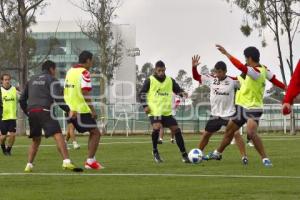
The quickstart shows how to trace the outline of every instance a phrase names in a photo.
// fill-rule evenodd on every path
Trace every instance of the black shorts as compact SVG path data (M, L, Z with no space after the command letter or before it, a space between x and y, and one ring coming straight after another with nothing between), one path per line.
M220 130L222 126L227 126L228 122L229 122L230 118L225 118L214 116L210 116L210 118L206 124L205 131L210 132L208 133L213 133L218 131Z
M151 124L158 123L160 123L164 126L162 127L166 127L177 126L178 125L177 120L171 115L169 116L149 116L149 117Z
M7 133L16 133L16 120L4 120L0 122L1 134L3 135L7 135Z
M234 123L240 127L242 127L246 122L247 124L248 119L253 119L258 125L259 123L259 121L263 113L263 109L247 109L238 105L236 107L236 114L234 119L233 120Z
M62 133L60 126L58 121L52 118L50 112L48 111L42 111L40 112L33 112L29 113L29 119L30 133L29 138L31 138L40 137L42 134L42 130L44 131L46 139L47 138L57 133Z
M76 130L80 133L88 132L94 129L97 129L97 123L95 119L94 119L90 113L86 113L84 114L78 114L76 118L69 119L69 120L74 126Z

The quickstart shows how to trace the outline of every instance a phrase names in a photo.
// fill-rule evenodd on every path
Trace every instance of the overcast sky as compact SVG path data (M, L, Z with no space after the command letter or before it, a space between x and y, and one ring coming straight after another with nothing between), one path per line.
M236 7L232 7L223 0L123 0L122 5L117 13L119 17L114 22L119 23L132 24L136 26L137 40L137 46L141 51L141 55L137 59L137 64L140 66L147 62L155 63L159 59L163 60L167 66L167 73L174 77L177 73L179 69L185 69L191 75L191 58L193 54L197 54L201 55L202 64L207 64L211 69L217 61L224 60L228 64L229 70L229 74L234 76L239 73L215 48L216 43L222 44L231 53L244 62L243 51L244 48L251 45L258 47L261 51L261 62L267 66L281 79L276 47L271 35L266 34L268 45L265 49L261 47L261 38L258 37L258 32L254 32L250 37L245 37L240 31L240 26L244 16L243 12ZM43 15L38 16L38 21L51 21L60 19L64 21L77 20L79 19L88 20L90 16L74 6L67 0L50 0L51 4L45 9ZM300 57L300 34L297 34L295 44L295 63ZM288 57L287 45L284 45L284 54ZM72 0L75 2L80 2L80 0Z

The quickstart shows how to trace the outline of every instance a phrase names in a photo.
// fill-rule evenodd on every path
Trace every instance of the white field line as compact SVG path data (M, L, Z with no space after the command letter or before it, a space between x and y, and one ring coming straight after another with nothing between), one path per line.
M165 177L197 177L218 178L231 178L262 179L293 179L300 180L300 176L267 176L261 175L263 176L257 175L223 175L203 174L154 174L148 173L142 174L126 173L128 174L116 173L98 174L80 173L0 173L0 177L3 176L109 176L130 177L154 177L158 176Z
M149 141L139 141L115 142L101 142L100 145L106 145L123 144L146 144L151 143L150 138ZM263 141L283 141L296 140L300 140L300 136L299 138L294 138L295 137L291 138L273 138L275 139L269 138L263 138ZM14 145L14 148L21 148L28 147L29 145L29 144L27 145ZM51 144L47 145L40 145L40 147L56 147L55 143L54 145ZM200 141L200 137L199 140L185 140L185 142L198 142ZM212 139L209 141L214 142L218 142L221 140ZM81 146L87 146L87 144L80 143ZM164 143L171 143L168 141ZM73 144L67 144L71 146Z

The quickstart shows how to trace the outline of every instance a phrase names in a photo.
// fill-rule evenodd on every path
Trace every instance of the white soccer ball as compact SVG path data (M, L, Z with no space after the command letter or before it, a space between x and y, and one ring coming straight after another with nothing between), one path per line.
M201 162L202 160L203 154L201 150L196 148L194 149L193 149L189 152L188 157L191 163L192 163L196 164Z

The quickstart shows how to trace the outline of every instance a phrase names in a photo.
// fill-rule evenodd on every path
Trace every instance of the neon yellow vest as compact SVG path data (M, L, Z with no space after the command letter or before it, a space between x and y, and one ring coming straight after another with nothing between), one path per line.
M81 82L82 72L86 70L85 68L72 68L67 71L64 87L64 99L66 103L70 108L71 111L75 111L81 114L87 113L91 113L91 111L83 96L81 88Z
M159 82L154 76L150 76L150 86L149 90L147 94L147 103L150 109L149 117L150 116L168 116L172 115L172 103L173 87L173 83L171 78L167 76L164 82Z
M240 82L241 86L239 91L237 92L236 97L236 101L235 99L236 104L248 109L252 109L263 108L263 97L265 89L265 85L267 69L263 66L262 66L258 68L260 72L259 78L255 80L251 78L251 77L247 75L245 79L241 80L243 78L238 78Z
M15 87L12 87L8 90L7 90L2 87L1 88L2 97L3 107L3 113L2 120L16 120L17 118L17 101L18 103L17 96L17 91Z

